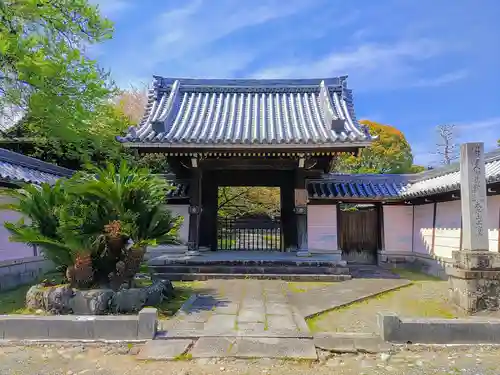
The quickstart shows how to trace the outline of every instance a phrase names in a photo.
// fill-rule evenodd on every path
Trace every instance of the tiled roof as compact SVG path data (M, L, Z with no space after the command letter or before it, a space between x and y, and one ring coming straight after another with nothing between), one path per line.
M253 147L257 146L294 145L335 146L348 143L354 146L367 146L372 139L367 130L359 125L354 113L352 93L346 86L346 76L328 79L288 80L221 80L175 79L155 77L144 116L138 127L131 127L125 137L116 137L120 142L129 143L131 147L150 146L154 144L160 147L191 146L214 148L224 146Z
M311 199L397 199L406 199L429 196L437 194L460 190L460 165L458 163L445 167L410 175L364 175L330 174L325 176L320 180L311 180L308 184L309 195ZM500 150L485 154L485 170L487 183L500 182Z
M74 171L45 162L40 160L7 150L0 148L0 178L6 181L17 183L32 183L37 184L46 183L53 184L58 178L71 176Z
M310 199L338 199L342 198L361 199L398 199L405 190L408 184L406 177L399 175L357 175L335 174L330 174L322 180L317 180L309 181L307 188Z
M412 179L409 188L401 196L405 198L409 198L432 195L461 189L460 188L460 167L458 162L447 167L423 172L417 175ZM485 154L485 172L487 183L500 182L500 150L491 152Z

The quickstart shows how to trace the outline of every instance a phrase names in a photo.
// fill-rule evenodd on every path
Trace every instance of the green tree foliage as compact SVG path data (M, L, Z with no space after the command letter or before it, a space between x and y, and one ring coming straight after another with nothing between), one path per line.
M96 6L90 5L87 0L0 0L0 110L14 107L29 115L31 124L43 129L49 135L71 140L83 134L88 135L88 124L113 91L108 75L100 69L95 62L84 55L85 48L110 38L112 34L112 22L101 17Z
M269 187L219 187L218 214L221 217L238 217L246 215L252 215L263 214L271 216L276 216L280 215L280 189Z
M362 120L359 122L367 127L372 135L378 136L378 139L373 142L372 145L360 151L360 155L349 155L343 156L339 159L334 171L348 173L393 173L397 174L418 172L425 169L419 166L413 165L413 157L411 148L403 133L394 127L366 120Z
M108 164L106 168L91 168L92 173L81 172L66 180L61 179L52 187L45 184L40 187L29 185L10 194L16 198L15 202L4 206L4 208L16 210L30 219L30 224L26 224L22 218L18 223L7 222L3 225L11 232L11 241L28 243L39 246L47 258L51 260L64 271L70 283L79 287L111 286L116 289L124 282L130 281L138 271L148 245L177 243L178 230L182 219L171 215L165 204L166 193L171 187L167 182L152 175L149 170L130 167L124 162L118 169L112 164Z

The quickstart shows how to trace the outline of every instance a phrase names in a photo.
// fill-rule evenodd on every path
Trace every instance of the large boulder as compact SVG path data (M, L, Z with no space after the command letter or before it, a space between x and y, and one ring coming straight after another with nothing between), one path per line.
M125 314L136 313L146 306L158 306L163 300L172 298L174 294L174 289L172 283L167 280L158 280L148 287L140 288L122 289L116 292L111 289L101 289L79 290L73 289L68 285L54 285L38 284L31 287L26 294L26 307L32 310L43 310L50 313L55 314L97 315L114 314Z
M145 289L138 289L135 288L131 289L123 289L115 293L111 299L110 304L110 312L114 314L122 314L135 313L144 307L147 299L147 293Z
M92 289L90 290L79 290L75 291L74 295L70 302L72 313L78 315L104 315L109 313L111 301L115 294L114 290L108 289Z
M72 313L70 302L74 294L73 289L67 285L60 285L58 286L45 287L43 292L44 310L52 314L67 314Z
M43 285L39 284L37 284L30 287L26 294L26 307L31 310L35 311L40 309L44 310L44 301L43 294L45 289L46 289Z
M168 299L172 297L174 292L173 286L171 282L167 280L158 280L153 282L153 284L147 287L143 288L147 294L147 298L144 306L158 306L164 299Z

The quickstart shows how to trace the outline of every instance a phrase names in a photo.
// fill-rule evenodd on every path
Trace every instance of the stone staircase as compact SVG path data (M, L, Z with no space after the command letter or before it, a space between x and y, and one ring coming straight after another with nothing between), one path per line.
M287 259L250 260L246 259L224 260L201 256L190 257L173 254L164 255L149 259L148 264L152 273L152 279L166 279L174 281L186 281L216 279L276 279L294 281L342 281L352 279L348 268L331 261L306 258L291 257Z

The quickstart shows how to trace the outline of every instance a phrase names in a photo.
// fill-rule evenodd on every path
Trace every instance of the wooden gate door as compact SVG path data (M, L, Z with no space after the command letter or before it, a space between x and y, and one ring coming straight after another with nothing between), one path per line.
M378 221L378 211L376 207L355 211L340 211L340 224L339 243L343 259L350 263L369 264L375 264L377 260L377 253L380 235Z

